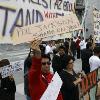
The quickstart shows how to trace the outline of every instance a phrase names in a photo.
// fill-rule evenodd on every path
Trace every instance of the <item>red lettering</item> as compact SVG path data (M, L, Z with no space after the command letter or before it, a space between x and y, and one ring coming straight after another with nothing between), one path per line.
M93 84L95 85L97 81L97 74L95 70L92 75L93 79Z

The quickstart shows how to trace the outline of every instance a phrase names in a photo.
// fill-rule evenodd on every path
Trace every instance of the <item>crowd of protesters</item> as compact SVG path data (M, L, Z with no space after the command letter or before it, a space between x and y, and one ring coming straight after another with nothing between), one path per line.
M31 50L25 61L24 66L25 68L23 69L28 69L23 73L25 74L24 79L25 77L25 92L27 100L40 100L41 97L49 84L50 83L54 73L57 71L60 76L62 80L63 84L59 93L57 100L79 100L79 92L78 85L81 81L82 79L80 78L84 76L83 75L87 74L92 71L99 67L100 67L100 46L94 46L92 38L86 39L86 40L82 37L78 36L80 37L75 37L71 39L66 39L65 43L61 41L60 43L53 41L54 42L49 42L42 44L39 45L40 50L35 50L34 48L32 52ZM81 59L82 63L82 72L79 72L82 74L76 74L73 68L74 66L74 61L77 59ZM49 71L51 66L53 69L53 73ZM32 53L32 56L29 55ZM51 56L52 54L52 58ZM32 51L32 48L31 49Z
M79 90L78 86L81 81L83 76L87 74L96 69L100 67L100 46L96 45L94 45L93 40L90 36L90 38L85 40L84 37L82 37L78 36L77 38L75 37L71 39L66 39L64 42L62 41L58 43L59 42L52 41L44 43L41 43L38 47L38 49L34 48L31 47L28 55L24 62L24 91L26 96L26 100L40 100L41 97L47 88L50 83L52 78L56 71L58 73L63 83L60 90L58 95L57 100L80 100L79 97ZM2 97L2 100L15 100L15 96L16 88L15 82L13 76L9 76L5 78L2 78L0 74L0 100ZM76 73L74 70L74 61L77 59L81 59L82 63L82 70L80 73ZM5 65L10 65L10 63L8 59L4 59L0 61L0 67L7 66ZM53 71L54 72L50 72L50 67L52 67ZM94 91L91 88L90 92Z

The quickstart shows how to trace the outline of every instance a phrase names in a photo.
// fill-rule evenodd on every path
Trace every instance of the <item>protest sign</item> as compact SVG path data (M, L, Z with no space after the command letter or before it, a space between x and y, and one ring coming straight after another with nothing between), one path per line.
M47 37L56 35L61 34L68 32L71 32L72 31L81 29L81 27L79 22L75 14L71 13L69 14L68 14L65 16L64 16L57 18L47 20L42 22L27 26L20 28L16 28L13 34L14 40L13 38L13 43L16 44L22 43L25 42L33 41L37 39L42 39Z
M80 84L82 95L83 93L82 98L83 96L84 100L97 100L96 99L96 97L98 95L100 95L100 92L97 94L98 89L99 90L100 90L100 86L98 86L98 82L100 81L100 68L99 68L95 70L86 75L86 77L82 78L82 80ZM95 99L93 99L91 98L95 98ZM92 91L94 92L91 92ZM89 99L87 99L87 98L88 98Z
M9 44L11 38L8 39L10 40L6 42L4 39L5 36L7 40L8 37L12 37L13 33L13 32L17 26L17 28L18 28L32 24L37 23L41 21L49 19L58 18L59 16L63 16L67 14L69 12L73 12L74 10L74 6L75 0L0 0L0 43L2 42L6 43L8 42Z
M94 9L93 12L94 25L94 42L96 43L100 43L100 11L96 9Z
M51 82L42 96L40 100L57 100L58 95L61 87L62 85L62 81L60 77L57 72L56 72L53 77L51 81Z
M0 72L3 79L4 78L11 75L15 73L23 70L24 62L25 61L16 61L18 62L14 62L12 65L8 65L0 68Z

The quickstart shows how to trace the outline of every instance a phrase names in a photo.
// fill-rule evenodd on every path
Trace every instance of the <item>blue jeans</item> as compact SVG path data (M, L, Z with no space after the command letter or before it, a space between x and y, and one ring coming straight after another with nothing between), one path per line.
M26 95L26 100L31 100L31 97Z

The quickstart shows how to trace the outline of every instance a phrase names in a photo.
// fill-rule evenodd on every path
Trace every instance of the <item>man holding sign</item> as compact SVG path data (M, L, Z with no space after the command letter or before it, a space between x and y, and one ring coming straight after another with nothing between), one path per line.
M38 48L36 51L36 48L35 50L33 45L34 53L34 57L32 59L32 65L28 75L29 81L29 88L31 99L32 100L40 100L41 96L43 95L49 84L50 83L53 76L50 72L50 63L51 65L50 61L50 57L49 59L48 55L43 55L41 58L41 54ZM62 100L62 96L63 95L59 94L57 100Z

